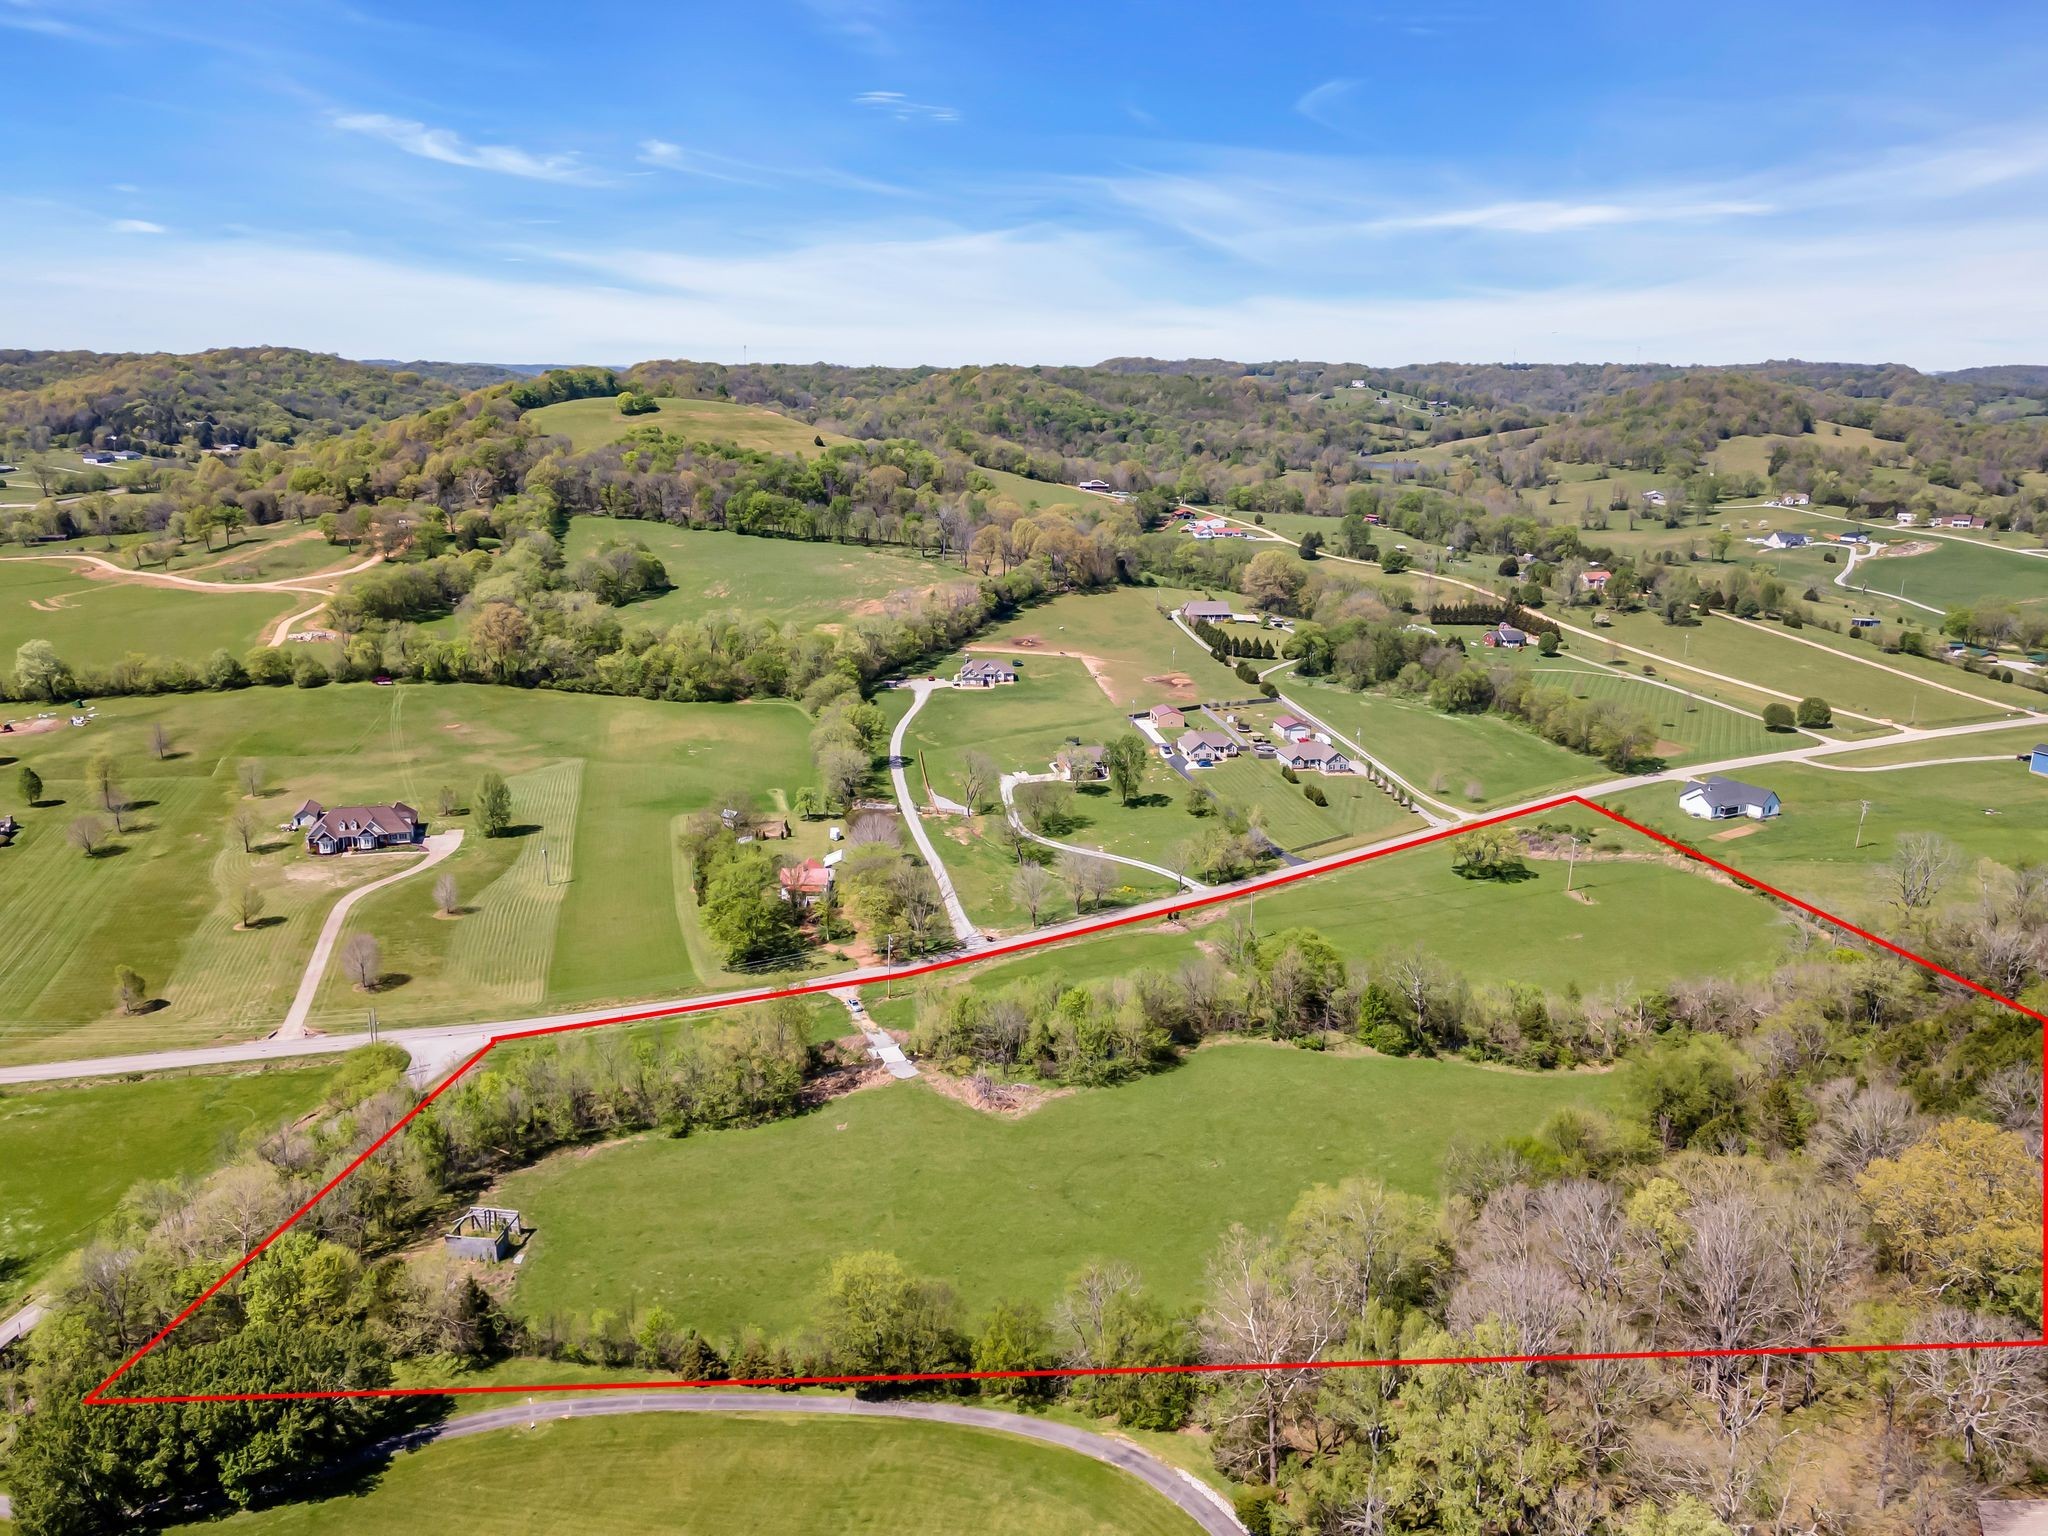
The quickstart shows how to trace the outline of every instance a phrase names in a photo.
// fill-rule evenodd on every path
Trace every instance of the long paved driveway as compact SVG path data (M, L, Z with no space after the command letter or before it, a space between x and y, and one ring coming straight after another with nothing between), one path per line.
M443 861L459 847L465 835L461 829L430 835L424 840L426 858L408 862L393 873L347 892L338 900L325 919L291 1005L275 1036L284 1039L299 1039L307 1035L306 1022L333 951L349 912L364 898L403 879L410 878Z
M778 1417L797 1416L910 1420L1012 1435L1059 1447L1119 1469L1153 1489L1183 1511L1207 1536L1246 1536L1223 1495L1182 1469L1176 1468L1133 1443L1073 1426L1023 1415L942 1402L861 1400L849 1397L768 1396L742 1391L705 1390L681 1392L620 1392L567 1397L542 1396L523 1404L462 1416L387 1443L381 1450L403 1451L434 1443L560 1420L647 1413L688 1413ZM602 1469L591 1469L601 1481Z
M593 1009L514 1019L385 1031L377 1038L401 1046L414 1056L414 1077L425 1079L471 1054L495 1038L555 1028L702 1011L760 1001L776 994L777 988L760 988L649 1001L635 1007ZM1285 871L1213 887L1198 898L1183 893L976 944L971 953L976 961L1025 952L1099 929L1104 922L1135 923L1176 913L1197 899L1205 904L1256 893L1275 884L1341 868L1370 853L1385 853L1441 837L1443 830L1409 832L1301 862ZM217 1046L0 1067L0 1085L280 1060L304 1055L337 1053L373 1042L366 1033L257 1040ZM1803 762L1899 744L1940 741L2014 729L2014 721L2000 720L1934 728L1904 728L1878 740L1839 740L1600 781L1519 802L1487 813L1486 820L1507 819L1570 794L1593 800L1642 787L1764 766ZM815 994L919 973L933 962L893 967L875 965L803 981L802 991Z
M951 687L951 683L919 680L908 685L914 694L913 703L896 725L890 741L890 768L896 798L909 830L936 883L958 942L970 947L982 944L984 936L966 911L936 850L922 824L921 807L911 792L906 773L903 746L908 726L934 691Z

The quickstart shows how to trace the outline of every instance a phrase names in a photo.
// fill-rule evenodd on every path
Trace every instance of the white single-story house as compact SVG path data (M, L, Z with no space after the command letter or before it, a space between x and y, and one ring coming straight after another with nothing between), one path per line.
M1015 683L1019 679L1016 670L1006 662L992 659L976 658L967 661L956 675L954 681L956 686L984 688Z
M1781 531L1774 531L1765 538L1754 541L1769 549L1778 550L1806 547L1811 541L1807 534Z
M1329 743L1315 740L1289 742L1278 750L1278 758L1283 765L1297 771L1314 771L1326 774L1349 774L1352 770L1351 761L1344 753Z
M1184 605L1181 611L1183 617L1189 621L1228 622L1234 617L1234 611L1230 603L1211 600L1194 600Z
M1770 790L1718 775L1711 775L1702 780L1690 781L1681 789L1678 802L1681 809L1695 818L1713 820L1740 817L1762 820L1777 816L1782 808L1778 795Z
M1089 479L1078 483L1077 488L1085 492L1101 494L1108 494L1112 488L1108 482L1098 479Z
M1915 526L1918 520L1918 514L1910 511L1895 512L1895 522L1900 526Z
M1793 491L1781 494L1776 504L1788 507L1810 505L1810 497L1809 493Z
M1211 730L1188 730L1179 737L1174 747L1190 767L1202 767L1213 766L1227 758L1239 755L1239 746L1227 733Z
M1665 506L1667 499L1665 493L1659 490L1650 490L1643 493L1643 499L1648 505L1660 507Z

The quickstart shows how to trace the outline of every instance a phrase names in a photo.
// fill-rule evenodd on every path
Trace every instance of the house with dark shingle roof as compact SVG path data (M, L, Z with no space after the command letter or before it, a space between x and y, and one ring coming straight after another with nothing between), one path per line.
M402 803L324 808L316 801L308 800L294 813L290 826L304 832L307 852L322 855L421 845L425 839L425 823L413 808Z
M1213 766L1229 757L1239 755L1238 743L1225 732L1212 730L1187 730L1176 740L1175 749L1191 768Z

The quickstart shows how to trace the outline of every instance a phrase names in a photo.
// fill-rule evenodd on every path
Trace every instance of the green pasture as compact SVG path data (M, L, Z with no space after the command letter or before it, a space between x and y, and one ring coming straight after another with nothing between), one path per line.
M620 441L637 427L652 426L696 440L733 443L739 447L769 452L807 455L819 451L815 440L821 436L827 446L851 440L766 408L716 400L663 397L657 399L658 411L634 416L621 415L614 396L559 402L527 412L525 418L545 433L568 438L573 451L581 452Z
M90 727L0 740L0 792L25 829L0 855L0 929L13 937L12 963L0 972L0 1060L23 1060L241 1039L273 1029L292 997L322 919L342 890L400 869L405 854L314 859L278 825L306 797L332 804L404 800L422 810L434 831L468 824L438 814L439 789L449 785L464 806L483 768L502 771L513 789L513 835L487 840L470 830L458 852L429 874L396 883L359 906L350 927L377 937L387 984L373 996L355 992L335 967L315 1007L315 1023L359 1027L373 1005L385 1023L499 1016L530 1006L578 1006L690 990L715 976L690 958L692 906L672 844L677 817L742 796L771 811L810 776L804 715L791 704L689 705L461 685L382 688L362 684L107 701ZM89 806L86 761L99 750L114 756L135 809L109 852L88 860L66 841L66 827ZM127 1019L114 1010L113 969L133 965L161 1006ZM14 758L34 766L45 782L43 807L16 808ZM435 917L431 890L442 872L457 879L461 913ZM257 926L236 931L235 897L251 883L264 894ZM263 761L265 794L246 801L236 779L243 758ZM241 809L258 822L256 852L244 855L226 824ZM148 749L149 725L167 725L174 755L159 762Z
M1444 1149L1461 1132L1491 1136L1531 1130L1559 1106L1613 1103L1611 1077L1519 1074L1451 1062L1320 1055L1262 1043L1205 1049L1177 1069L1129 1084L1059 1098L1016 1120L974 1111L912 1080L862 1092L788 1122L676 1139L647 1137L552 1159L503 1181L499 1192L538 1228L513 1301L525 1314L660 1302L689 1324L721 1337L755 1324L776 1332L801 1325L831 1261L844 1251L878 1248L895 1252L916 1271L949 1280L970 1308L1012 1295L1051 1301L1069 1275L1096 1258L1131 1262L1159 1293L1178 1303L1199 1295L1204 1259L1231 1222L1271 1229L1309 1185L1363 1173L1415 1194L1434 1194Z
M1053 1446L994 1432L931 1423L777 1416L770 1398L758 1413L698 1417L662 1414L561 1421L485 1434L404 1454L361 1485L323 1500L284 1504L210 1523L205 1529L252 1536L400 1536L435 1527L484 1533L594 1530L724 1536L740 1531L774 1531L780 1536L882 1536L908 1530L1008 1536L1192 1536L1195 1524L1156 1493L1116 1468Z
M941 584L973 580L957 566L926 560L897 548L758 537L720 531L690 530L664 523L599 517L573 519L566 552L571 562L610 540L642 544L662 560L674 589L618 610L624 625L665 625L721 613L807 625L887 612L892 599L922 594Z
M331 1061L312 1066L30 1086L0 1090L0 1313L4 1313L65 1255L83 1244L134 1184L149 1180L171 1180L200 1173L225 1160L246 1133L266 1131L317 1106L334 1069Z
M310 606L318 598L291 593L187 590L127 580L102 573L96 577L75 562L0 560L0 667L11 668L16 649L31 639L48 640L62 659L75 666L103 666L117 661L130 652L199 660L224 647L238 655L260 643L267 628L283 615ZM26 706L0 706L12 715Z
M1027 645L1026 668L1032 655L1094 657L1114 703L1127 712L1163 702L1179 704L1244 697L1256 692L1166 616L1188 601L1206 596L1230 599L1230 593L1209 594L1168 587L1121 587L1102 592L1069 594L1033 606L976 639L976 648ZM1166 680L1176 675L1188 679L1183 685Z
M2008 866L2048 861L2048 779L2030 775L2024 762L1956 763L1878 773L1835 772L1816 763L1746 770L1742 776L1778 792L1784 807L1782 815L1764 824L1745 822L1733 829L1695 820L1678 811L1674 789L1662 785L1617 796L1610 803L1626 814L1795 895L1896 937L1905 929L1888 868L1902 835L1932 832L1953 841L1963 856L1941 899L1944 903L1976 901L1979 888L1971 867L1982 859ZM1914 751L1903 744L1886 752Z

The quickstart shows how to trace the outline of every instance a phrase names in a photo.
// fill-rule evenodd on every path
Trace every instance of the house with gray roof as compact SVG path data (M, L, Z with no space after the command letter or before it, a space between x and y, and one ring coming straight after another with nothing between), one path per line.
M1239 744L1225 732L1213 730L1187 730L1176 740L1175 749L1190 767L1209 767L1239 754Z
M1014 667L1003 661L984 658L974 658L967 661L956 675L954 681L956 686L984 688L1015 683L1019 676Z
M1181 611L1183 617L1190 621L1227 622L1233 618L1234 612L1231 603L1208 600L1194 600L1184 605Z
M401 803L326 808L309 799L295 812L290 826L305 833L305 847L310 854L324 855L420 845L425 841L425 823L414 808Z
M1704 779L1686 782L1679 795L1679 807L1694 818L1714 820L1742 817L1761 821L1777 816L1781 809L1779 796L1771 790L1719 775L1710 775Z

